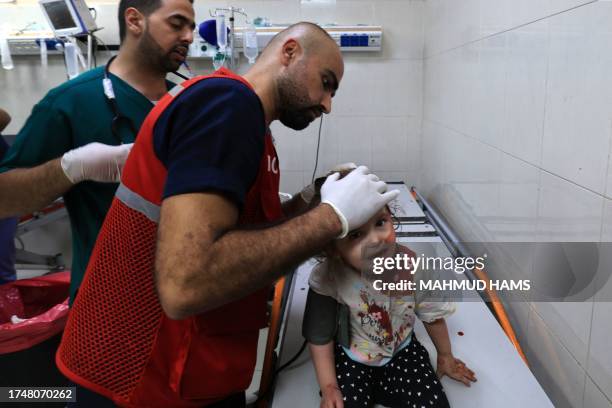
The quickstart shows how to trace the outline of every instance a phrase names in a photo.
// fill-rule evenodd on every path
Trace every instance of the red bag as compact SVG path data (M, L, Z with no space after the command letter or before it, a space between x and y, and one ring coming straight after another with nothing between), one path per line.
M64 328L67 320L69 308L68 303L70 280L70 271L65 271L30 279L17 280L0 286L0 354L11 353L27 349L61 332ZM11 323L11 316L15 316L26 321L15 324Z

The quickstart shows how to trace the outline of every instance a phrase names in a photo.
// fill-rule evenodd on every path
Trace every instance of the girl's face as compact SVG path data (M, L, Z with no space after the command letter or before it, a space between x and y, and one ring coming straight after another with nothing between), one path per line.
M368 253L377 251L375 247L381 247L382 244L390 244L395 243L395 231L390 212L385 206L361 227L350 232L346 237L335 242L335 250L345 263L357 271L361 271L364 259L364 249L370 248ZM385 256L385 254L380 254L376 256Z

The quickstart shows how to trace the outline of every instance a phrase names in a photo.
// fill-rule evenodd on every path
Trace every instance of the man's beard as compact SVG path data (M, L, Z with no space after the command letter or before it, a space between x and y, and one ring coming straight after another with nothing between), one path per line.
M296 83L297 81L287 76L283 76L277 80L278 98L279 119L283 125L295 130L300 130L304 129L316 118L316 114L320 113L320 107L310 101L308 95L306 87L301 87Z
M180 67L180 63L171 57L172 50L165 52L150 34L147 26L144 31L143 36L139 44L139 51L146 64L156 70L163 73L174 72Z

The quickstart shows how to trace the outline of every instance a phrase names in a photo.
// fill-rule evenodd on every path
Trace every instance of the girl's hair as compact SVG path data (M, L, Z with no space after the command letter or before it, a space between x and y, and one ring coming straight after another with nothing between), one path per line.
M308 206L309 210L314 208L321 203L321 188L328 176L329 176L335 172L329 172L326 176L320 177L314 180L315 193ZM399 227L399 221L395 215L395 213L400 208L395 204L390 203L386 206L390 213L396 228ZM339 171L340 175L339 180L345 177L353 170L343 170Z
M314 208L321 203L321 188L325 181L327 177L334 173L329 173L327 176L320 177L314 180L314 188L315 192L313 197L309 203L309 210ZM340 178L345 177L350 171L340 171Z

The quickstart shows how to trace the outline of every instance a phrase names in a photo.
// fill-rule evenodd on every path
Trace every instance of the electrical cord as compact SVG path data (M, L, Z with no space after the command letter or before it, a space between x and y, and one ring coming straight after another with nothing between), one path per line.
M311 183L313 183L315 179L316 172L318 165L319 156L319 152L321 137L321 132L323 120L323 116L321 116L320 124L318 133L318 137L316 153L315 165L312 176L311 181Z
M91 35L92 46L91 50L92 54L93 64L94 67L97 67L97 41L95 36Z
M18 249L25 250L25 245L22 239L23 238L17 237L14 238L21 246L22 247Z
M281 371L288 367L297 360L304 350L305 350L307 342L305 339L300 348L296 354L289 360L284 364L276 370L275 370L269 383L268 387L256 400L253 404L255 406L261 401L268 396L273 387L276 378Z
M109 48L100 38L93 34L91 34L94 42L94 48L93 46L94 52L93 50L94 55L94 66L97 66L97 59L95 56L96 56L97 44L99 43L105 48L106 52L111 53L111 51Z
M302 345L296 354L288 361L283 365L276 370L275 372L275 376L279 373L284 369L291 365L292 363L296 361L304 350L306 346L307 342L305 339Z
M29 29L37 23L33 21L28 23L22 28L17 31L16 34L19 35L23 34L25 31Z
M104 41L103 41L98 37L96 35L92 34L92 37L106 49L106 51L110 53L111 51L107 45L106 45Z
M99 38L99 37L92 33L92 37L94 41L94 45L93 49L97 51L98 45L98 43L102 45L107 53L112 55L111 52L112 52L105 42ZM94 65L97 66L97 58L94 58ZM94 56L96 55L96 51L94 51Z

